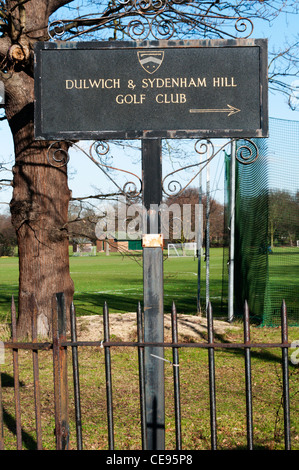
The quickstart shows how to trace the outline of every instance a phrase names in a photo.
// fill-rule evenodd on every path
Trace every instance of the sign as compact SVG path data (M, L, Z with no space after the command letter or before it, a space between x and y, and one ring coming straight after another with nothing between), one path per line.
M35 73L35 134L37 139L123 139L146 138L262 137L268 136L267 65L267 39L247 39L243 40L175 41L114 42L49 42L36 44Z

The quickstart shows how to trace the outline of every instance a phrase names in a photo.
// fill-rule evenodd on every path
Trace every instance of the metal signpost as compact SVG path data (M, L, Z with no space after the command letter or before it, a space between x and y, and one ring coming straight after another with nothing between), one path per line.
M267 103L267 40L259 39L241 40L179 41L110 42L72 43L58 42L36 44L36 67L35 71L36 95L36 122L35 127L36 137L47 140L60 139L124 139L145 138L264 137L268 134Z
M161 235L159 207L162 200L162 179L161 138L225 138L266 137L268 132L267 73L267 40L259 39L240 40L174 41L169 40L130 42L49 42L36 44L35 77L35 135L37 139L52 140L81 140L142 139L142 186L143 202L147 212L147 230L143 237L144 318L144 340L149 343L164 343L163 302L163 241ZM145 347L146 409L147 450L165 449L164 386L163 346L154 346Z
M161 225L159 209L162 199L162 152L160 139L142 139L142 165L143 203L147 213L147 232L143 237L143 273L144 295L144 338L145 342L163 343L164 339L163 272L163 241L161 235ZM163 450L165 446L164 397L164 353L162 347L146 347L144 354L145 361L146 405L147 448L151 450Z

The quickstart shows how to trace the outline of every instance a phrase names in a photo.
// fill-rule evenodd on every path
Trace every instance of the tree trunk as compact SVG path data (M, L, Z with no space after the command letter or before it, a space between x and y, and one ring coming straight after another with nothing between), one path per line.
M35 296L38 309L38 335L51 337L52 325L52 296L58 292L65 292L67 313L73 296L74 288L69 272L68 238L67 225L68 205L70 198L70 193L67 182L67 171L66 166L58 168L50 165L47 156L50 142L42 142L34 140L33 107L33 79L26 74L22 73L14 76L15 83L9 85L12 94L16 88L16 95L7 107L6 112L14 140L15 154L15 159L13 187L13 197L10 205L13 224L17 233L19 252L19 278L18 337L24 337L31 334L31 314L29 303L31 295Z
M0 36L0 76L5 86L5 111L13 136L15 152L15 160L13 184L13 196L10 206L13 224L17 234L19 254L19 296L17 334L21 338L31 335L31 319L30 298L34 295L38 310L38 334L43 337L50 337L52 332L52 298L55 293L64 292L68 314L74 290L73 283L70 277L69 268L67 219L70 194L67 182L67 166L56 168L50 165L47 158L49 143L34 140L34 109L33 46L36 41L42 41L48 38L47 28L49 16L61 6L68 4L72 0L30 0L19 2L12 0L5 0L0 7L5 20L2 25L4 33Z

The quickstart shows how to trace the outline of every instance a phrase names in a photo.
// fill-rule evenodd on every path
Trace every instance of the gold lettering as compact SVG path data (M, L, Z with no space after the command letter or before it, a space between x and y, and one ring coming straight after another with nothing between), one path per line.
M90 79L71 80L71 79L65 81L65 87L68 91L69 90L73 88L80 89L98 88L105 89L111 89L120 88L120 79L114 79L110 78L106 79L99 78L101 79L92 79L88 78Z
M158 94L156 97L156 102L160 104L164 103L163 102L163 95L162 94ZM161 100L162 98L162 102Z
M193 78L192 77L189 83L188 87L195 86L196 86L196 84Z
M206 83L206 78L201 79L199 78L198 77L198 82L197 86L199 87L200 86L206 87L207 86Z
M216 87L235 87L238 85L234 83L234 77L214 77L213 80L213 86Z
M184 94L180 94L180 103L186 103L187 99L186 101L186 95Z
M144 101L146 97L146 95L142 94L138 96L136 94L132 95L133 94L129 94L125 95L117 95L116 98L116 103L119 104L143 104Z
M172 78L172 87L179 87L179 82L180 84L179 78Z
M187 78L181 78L181 82L180 86L183 87L187 87Z
M95 88L99 88L100 84L102 83L102 79L97 80L99 81L89 79L89 82L92 88L97 87Z
M78 89L82 89L82 80L79 80L79 86L76 79L75 81L74 79L75 88Z
M199 77L195 78L191 77L190 79L185 77L178 77L172 78L168 77L164 79L160 78L149 79L151 78L142 79L142 88L177 88L200 87L205 87L207 86L205 77L201 78Z
M158 94L156 97L156 102L159 104L181 104L186 103L186 95L182 93L183 94L179 94L177 93L175 94Z
M66 80L66 89L72 89L74 85L73 80Z

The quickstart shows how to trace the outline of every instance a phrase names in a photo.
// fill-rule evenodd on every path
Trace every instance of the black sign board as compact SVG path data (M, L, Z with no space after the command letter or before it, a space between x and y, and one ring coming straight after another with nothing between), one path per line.
M35 138L50 140L55 139L123 139L146 138L263 137L268 135L267 66L267 39L247 39L243 40L175 41L113 42L55 42L37 43L35 65Z

